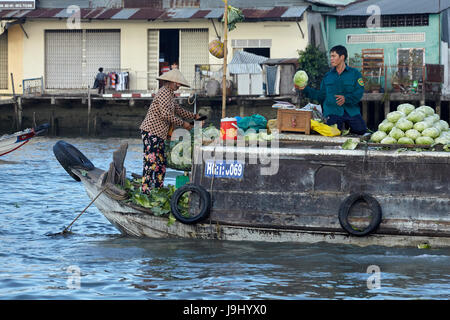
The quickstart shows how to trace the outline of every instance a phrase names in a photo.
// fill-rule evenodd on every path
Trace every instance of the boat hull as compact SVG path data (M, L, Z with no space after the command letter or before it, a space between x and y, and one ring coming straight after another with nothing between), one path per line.
M7 154L19 148L28 142L31 138L35 136L35 132L32 130L28 131L25 131L21 132L1 138L0 141L0 156L6 155Z
M314 231L337 232L342 230L338 217L339 209L347 197L353 194L363 193L372 196L379 203L382 213L382 220L376 234L385 234L415 236L450 237L450 154L445 152L402 152L370 150L349 150L301 148L302 147L267 149L278 161L276 174L261 175L261 168L265 166L260 163L251 164L252 159L249 155L253 152L261 155L261 148L242 148L202 147L209 154L225 154L225 150L237 159L245 159L243 176L239 179L230 179L207 176L205 170L205 160L195 166L194 182L202 185L212 193L213 205L211 212L212 219L224 223L238 222L243 225L260 227L298 229Z
M258 172L262 165L250 165L246 159L244 176L238 180L205 176L205 162L194 167L193 181L202 185L211 193L213 202L210 217L206 222L189 225L176 221L170 225L168 218L153 215L151 211L126 202L114 200L104 193L95 201L95 205L113 225L125 235L152 238L180 238L278 242L316 243L321 242L362 246L377 245L393 247L412 246L450 247L450 204L448 196L448 181L442 173L449 168L449 157L441 152L431 157L421 154L404 154L397 158L386 152L370 154L358 152L336 152L313 150L294 151L290 150L279 150L279 170L276 175L261 176ZM340 227L337 214L340 203L351 193L362 190L370 193L379 201L383 214L381 225L376 232L364 237L351 236ZM100 176L104 171L97 168L87 173L73 170L81 179L91 200L101 191ZM427 167L428 175L419 172ZM382 181L385 187L379 186ZM399 166L403 169L400 174Z

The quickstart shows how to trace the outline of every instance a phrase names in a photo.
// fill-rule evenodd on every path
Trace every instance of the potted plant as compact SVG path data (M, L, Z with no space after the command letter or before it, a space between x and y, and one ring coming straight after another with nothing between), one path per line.
M392 85L394 89L395 92L407 92L409 87L411 86L412 81L408 76L400 75L399 74L397 71L393 76L392 79Z

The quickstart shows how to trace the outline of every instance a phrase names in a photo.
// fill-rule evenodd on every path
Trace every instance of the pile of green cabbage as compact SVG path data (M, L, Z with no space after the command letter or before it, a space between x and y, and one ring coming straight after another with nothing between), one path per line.
M378 129L371 137L371 142L385 144L407 144L428 145L441 144L446 145L450 144L450 135L449 124L445 121L440 119L439 115L434 112L433 108L426 106L421 106L417 108L407 102L398 106L396 111L390 112L384 121L379 124Z

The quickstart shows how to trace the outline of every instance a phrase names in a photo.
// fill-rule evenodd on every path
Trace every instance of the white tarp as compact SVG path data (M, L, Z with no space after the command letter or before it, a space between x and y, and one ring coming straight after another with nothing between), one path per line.
M261 64L263 64L268 58L247 52L243 51L236 51L233 56L232 60L228 66L230 74L258 74L262 72Z

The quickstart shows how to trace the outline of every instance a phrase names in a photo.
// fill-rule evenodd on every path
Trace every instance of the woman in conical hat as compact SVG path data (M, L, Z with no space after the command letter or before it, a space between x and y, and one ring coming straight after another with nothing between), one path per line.
M160 188L163 186L167 163L165 152L165 142L168 138L170 127L179 126L188 130L192 130L192 125L188 122L181 119L192 120L198 120L200 116L181 108L175 100L174 92L181 86L190 87L182 74L178 69L174 69L165 73L156 79L163 81L163 85L155 96L149 108L145 118L140 126L144 147L143 173L142 182L142 192L148 194L152 187Z

